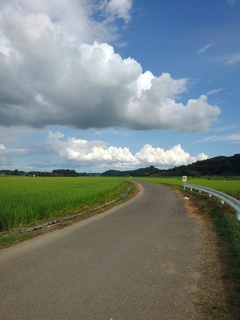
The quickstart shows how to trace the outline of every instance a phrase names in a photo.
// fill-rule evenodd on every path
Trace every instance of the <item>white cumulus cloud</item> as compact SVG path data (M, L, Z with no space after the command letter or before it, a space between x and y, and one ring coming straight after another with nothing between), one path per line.
M106 142L100 141L90 141L79 139L72 137L68 138L67 140L63 140L64 136L62 133L58 132L53 133L51 130L48 135L47 142L47 147L63 160L69 160L85 165L96 165L105 167L110 165L114 167L118 167L133 166L139 163L137 159L133 156L128 148L124 147L120 147L108 146Z
M201 153L196 156L192 156L183 150L180 144L176 145L169 150L165 150L158 147L154 147L149 144L143 146L140 151L134 154L126 147L121 147L109 146L106 142L97 140L95 141L90 141L74 138L76 137L70 137L66 139L62 133L49 131L46 143L50 152L53 152L56 156L65 161L72 161L79 165L86 166L92 166L106 168L133 168L141 166L152 165L157 166L161 168L165 168L182 165L186 165L197 161L206 159L209 157L205 154Z
M220 113L220 108L208 103L206 95L191 99L185 104L180 102L181 94L187 91L187 79L174 79L167 73L158 76L149 71L143 73L140 63L132 58L123 59L108 42L117 38L116 19L121 19L127 23L130 19L132 1L128 0L93 1L61 0L40 0L36 1L24 0L11 0L0 3L0 9L1 15L0 26L0 126L17 126L44 127L48 125L60 125L83 129L90 128L125 128L138 130L165 129L195 132L207 130ZM93 19L97 15L99 19Z
M207 159L208 157L206 154L202 153L198 155L195 157L190 156L190 154L184 151L181 146L180 144L175 145L175 146L168 150L165 150L161 148L155 148L147 143L136 155L136 158L143 164L150 164L158 166L164 166L169 167L176 166L185 165L201 160Z

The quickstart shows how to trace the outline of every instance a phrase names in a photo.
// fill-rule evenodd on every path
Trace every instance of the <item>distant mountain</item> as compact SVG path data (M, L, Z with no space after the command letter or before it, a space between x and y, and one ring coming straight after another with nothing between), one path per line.
M182 175L191 176L240 176L240 154L236 154L230 157L222 156L196 162L188 165L184 165L177 167L165 170L156 168L153 166L151 166L134 170L123 171L115 170L108 170L101 174L95 173L85 173L87 172L78 173L74 170L66 169L58 169L51 172L43 172L35 171L27 172L15 170L0 170L0 175L31 176L40 176L45 177L49 176L62 177L96 176L119 176L126 177L133 176L131 177L144 176L184 176Z
M151 167L137 169L137 170L124 171L114 170L109 170L101 174L101 176L149 176L158 175L163 171L159 169L154 167L155 166L149 166Z
M240 154L236 154L233 156L228 157L222 156L216 157L209 159L195 162L195 163L185 166L181 166L168 170L171 174L177 175L182 174L180 175L201 176L211 175L228 176L240 176Z
M230 157L222 156L216 157L209 159L195 162L194 164L184 165L166 170L156 168L152 166L135 170L125 171L113 170L109 170L101 174L101 176L148 176L180 176L184 175L193 176L206 176L210 175L223 176L240 176L240 154L236 154Z

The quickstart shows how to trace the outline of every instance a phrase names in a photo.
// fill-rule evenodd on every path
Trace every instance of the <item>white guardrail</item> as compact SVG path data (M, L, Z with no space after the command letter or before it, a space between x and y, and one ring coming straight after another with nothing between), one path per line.
M186 188L190 188L192 192L193 189L199 190L199 192L204 191L202 192L208 193L211 198L212 195L218 197L222 202L224 205L224 201L225 202L236 210L236 217L239 221L240 219L240 201L237 200L237 199L217 190L206 187L184 183L183 185L184 189Z

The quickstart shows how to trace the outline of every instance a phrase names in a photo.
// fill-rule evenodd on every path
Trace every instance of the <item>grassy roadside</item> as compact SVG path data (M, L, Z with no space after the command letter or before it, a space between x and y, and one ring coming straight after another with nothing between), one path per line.
M228 306L228 310L220 309L222 316L220 319L230 320L231 319L240 319L240 221L236 220L235 211L227 205L222 205L219 200L214 197L210 198L206 195L188 191L189 190L184 190L184 194L190 198L194 198L194 202L206 223L213 229L216 234L218 254L219 254L219 259L223 272L221 280L224 286ZM208 307L213 316L219 306L221 305L216 303ZM214 315L213 317L207 319L215 319ZM229 318L228 314L231 314L231 318ZM225 312L227 316L224 316Z
M125 190L121 189L119 190L118 194L114 194L114 199L120 198L130 185L130 189L126 195L115 202L106 206L104 206L95 210L95 207L88 207L87 211L81 215L57 224L49 225L48 227L40 229L27 232L21 232L18 230L14 229L4 232L0 232L0 249L8 247L19 242L34 238L45 233L60 229L69 226L74 223L78 222L93 216L104 212L115 206L119 205L129 200L134 197L138 191L137 185L131 182L127 181L125 186ZM102 202L103 205L106 202Z
M220 248L221 246L221 259L225 265L225 282L229 290L229 303L233 306L231 308L238 307L239 320L240 318L240 222L236 219L235 214L236 213L226 206L221 207L216 199L212 199L209 203L208 208L209 214L216 231L218 235L219 243Z

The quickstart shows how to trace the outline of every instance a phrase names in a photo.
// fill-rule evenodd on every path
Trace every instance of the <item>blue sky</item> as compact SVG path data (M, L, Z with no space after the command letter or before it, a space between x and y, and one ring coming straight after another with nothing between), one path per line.
M240 0L104 0L5 0L0 1L0 169L8 169L49 171L59 168L70 168L80 172L102 172L109 169L125 170L153 165L159 168L168 168L222 155L229 156L239 153L240 137L240 84Z

